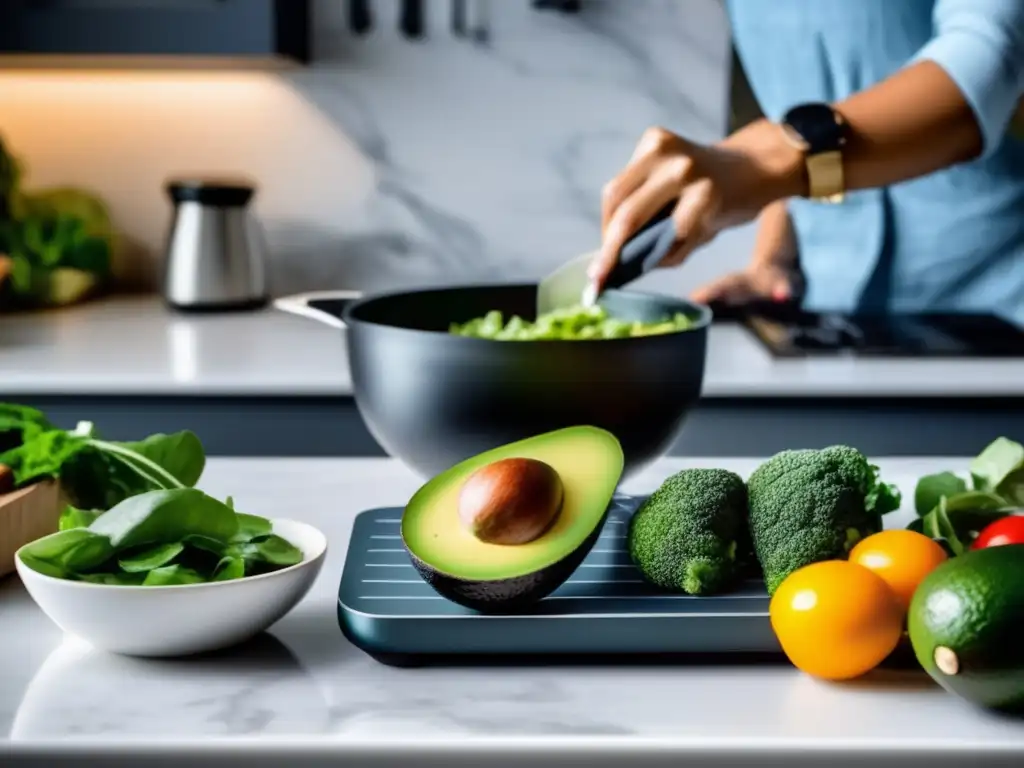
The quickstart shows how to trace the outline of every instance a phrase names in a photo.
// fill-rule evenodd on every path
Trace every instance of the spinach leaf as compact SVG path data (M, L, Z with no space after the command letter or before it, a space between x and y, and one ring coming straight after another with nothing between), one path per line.
M975 489L1003 494L1006 489L1005 485L1009 482L1009 487L1015 492L1024 482L1024 446L1005 437L999 437L987 446L970 464L970 470Z
M142 582L143 586L165 586L203 583L208 580L195 570L175 564L166 566L149 571Z
M935 474L923 476L917 482L915 490L915 509L918 515L923 517L938 505L942 497L954 496L968 490L966 481L951 472L941 472Z
M232 540L233 542L240 543L248 542L255 537L270 534L272 530L272 525L268 519L257 516L241 513L235 513L239 523L239 530Z
M283 538L274 534L269 534L254 539L243 546L243 552L248 559L258 563L264 563L280 567L286 567L294 565L302 561L303 555L302 551Z
M109 442L91 438L89 445L63 467L60 474L63 488L76 507L109 509L132 495L162 488L191 487L199 480L205 467L205 455L203 447L197 436L188 430L171 434L158 433L138 442Z
M37 558L28 553L23 552L20 557L23 563L31 569L41 574L55 578L67 579L73 577L63 567L49 561Z
M122 571L132 573L150 571L168 565L184 551L185 545L179 542L173 542L142 549L133 553L129 556L118 558L118 564Z
M59 518L58 530L68 530L74 528L87 528L99 515L103 514L103 510L87 510L79 509L68 504L62 511Z
M1006 516L1007 512L1004 500L993 494L977 491L968 491L954 496L940 498L939 504L932 510L918 520L913 521L908 527L937 540L944 540L952 551L957 555L963 554L984 527L995 520Z
M229 547L224 541L199 534L189 534L183 538L183 542L186 546L221 557L225 554Z
M179 542L191 533L227 542L239 531L236 514L224 503L194 488L180 488L146 492L126 499L96 519L90 527L90 531L107 536L115 548L120 549L147 544L159 544Z
M75 574L74 579L91 583L120 586L138 586L142 585L146 577L146 572L129 573L127 572L96 572L96 573Z
M37 540L26 546L22 554L22 558L26 565L41 562L66 572L83 571L98 567L111 557L114 550L109 539L100 533L82 528L76 528L55 533Z
M245 561L240 555L229 555L222 558L218 563L214 571L213 578L214 581L223 581L241 579L246 575L245 570Z

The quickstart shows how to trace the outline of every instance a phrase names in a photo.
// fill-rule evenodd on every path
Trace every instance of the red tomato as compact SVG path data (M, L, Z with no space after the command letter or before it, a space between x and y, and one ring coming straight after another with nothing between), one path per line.
M982 530L971 545L970 549L976 549L1013 544L1024 544L1024 515L1011 515L992 522Z

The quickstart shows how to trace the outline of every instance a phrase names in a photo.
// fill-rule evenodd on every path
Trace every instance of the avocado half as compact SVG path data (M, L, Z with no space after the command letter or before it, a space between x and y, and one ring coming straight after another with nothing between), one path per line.
M440 595L465 607L485 613L516 612L544 598L563 584L587 556L600 534L611 501L623 471L624 458L620 442L610 432L591 426L576 426L542 434L490 450L463 461L430 480L415 493L403 511L401 526L402 541L418 573ZM516 545L500 545L481 542L461 525L458 513L459 491L472 472L493 462L510 458L528 458L541 461L555 469L561 480L564 494L560 513L554 524L536 540Z

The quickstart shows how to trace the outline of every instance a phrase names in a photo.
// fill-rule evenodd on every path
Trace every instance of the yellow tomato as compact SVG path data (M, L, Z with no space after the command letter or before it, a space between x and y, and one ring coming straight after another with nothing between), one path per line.
M783 650L794 666L815 677L833 680L855 678L873 669L895 649L901 638L904 613L898 601L884 580L867 568L847 561L833 560L808 565L793 573L780 584L770 602L770 622Z
M946 551L937 543L928 537L915 531L895 529L879 532L860 541L850 552L849 560L873 571L887 583L906 612L913 595L921 581L934 569L948 559Z

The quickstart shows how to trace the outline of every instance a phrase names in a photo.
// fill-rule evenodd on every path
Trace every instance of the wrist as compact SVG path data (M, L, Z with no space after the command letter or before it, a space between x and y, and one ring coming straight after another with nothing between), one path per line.
M718 145L723 149L744 157L751 167L755 192L762 207L790 197L806 196L809 187L804 153L786 138L780 126L762 117L728 136Z

